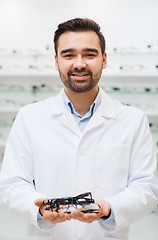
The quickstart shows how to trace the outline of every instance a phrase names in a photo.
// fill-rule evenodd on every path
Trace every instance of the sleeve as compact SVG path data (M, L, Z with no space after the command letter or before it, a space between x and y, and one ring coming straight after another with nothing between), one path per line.
M111 209L111 214L109 218L105 220L100 218L99 221L100 226L105 230L109 232L113 232L114 231L116 226L114 214L112 207Z
M38 226L39 226L41 230L51 230L53 227L54 226L56 225L51 223L51 222L44 220L42 216L40 214L38 210L37 220L38 224Z
M38 228L40 227L37 220L38 212L38 207L34 206L34 201L39 198L44 198L43 194L39 193L35 188L34 181L34 171L33 156L28 134L25 127L25 123L22 111L21 109L17 115L9 135L7 142L3 161L1 170L0 179L0 204L4 204L8 209L13 211L20 215L30 223L34 225Z
M156 154L147 118L144 113L143 116L139 122L138 127L135 134L131 148L130 158L130 162L128 178L128 184L126 188L121 192L116 195L106 199L112 207L115 221L115 228L113 227L114 223L109 221L111 225L115 231L130 225L133 222L143 217L148 214L156 208L158 201L158 182L156 170L157 163ZM106 224L103 225L106 226Z

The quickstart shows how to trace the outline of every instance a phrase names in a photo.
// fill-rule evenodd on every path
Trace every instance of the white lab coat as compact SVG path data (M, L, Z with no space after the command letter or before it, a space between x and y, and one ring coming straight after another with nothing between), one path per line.
M152 139L145 114L141 111L132 107L125 106L118 102L113 100L102 91L102 100L101 104L87 125L85 130L82 134L73 117L64 104L62 98L61 93L55 97L23 107L18 114L8 139L1 175L0 192L0 201L7 204L8 207L25 216L30 224L30 229L28 235L35 237L30 239L38 239L69 240L78 240L127 239L129 224L153 210L157 206L158 192L158 183L155 176L156 162L156 156L153 147ZM34 204L35 199L42 197L50 198L68 196L73 196L87 191L91 191L95 199L105 199L111 204L115 218L115 223L109 220L105 221L98 221L88 224L73 220L54 225L46 223L41 229L37 220L38 209ZM36 182L34 187L33 180Z

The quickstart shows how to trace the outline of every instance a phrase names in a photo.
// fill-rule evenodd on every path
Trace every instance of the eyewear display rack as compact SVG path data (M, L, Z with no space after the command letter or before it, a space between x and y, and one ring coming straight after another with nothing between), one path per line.
M6 141L12 124L19 109L23 106L30 103L38 101L57 94L63 86L57 72L54 67L54 62L52 54L50 51L43 51L30 49L26 51L15 50L9 51L10 50L0 51L0 163L2 162ZM117 99L125 104L137 107L145 111L148 117L153 138L156 147L157 155L158 157L158 51L149 47L144 50L135 49L135 48L126 49L112 48L107 54L107 68L103 72L102 77L100 81L100 85L112 98Z

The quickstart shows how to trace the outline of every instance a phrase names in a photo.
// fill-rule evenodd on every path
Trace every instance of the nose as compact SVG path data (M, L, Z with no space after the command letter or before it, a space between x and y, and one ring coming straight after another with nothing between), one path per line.
M82 56L80 56L80 55L76 57L73 64L73 68L81 69L86 67L86 64Z

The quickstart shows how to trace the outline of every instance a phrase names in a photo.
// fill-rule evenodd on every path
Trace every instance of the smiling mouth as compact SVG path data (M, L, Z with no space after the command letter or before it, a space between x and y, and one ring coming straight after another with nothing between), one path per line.
M71 75L70 75L74 80L79 81L81 82L82 80L82 82L85 81L89 78L90 74L86 72L87 73L80 73L74 72L76 73L71 73Z
M73 73L70 75L77 77L81 77L88 76L90 74L88 73Z

